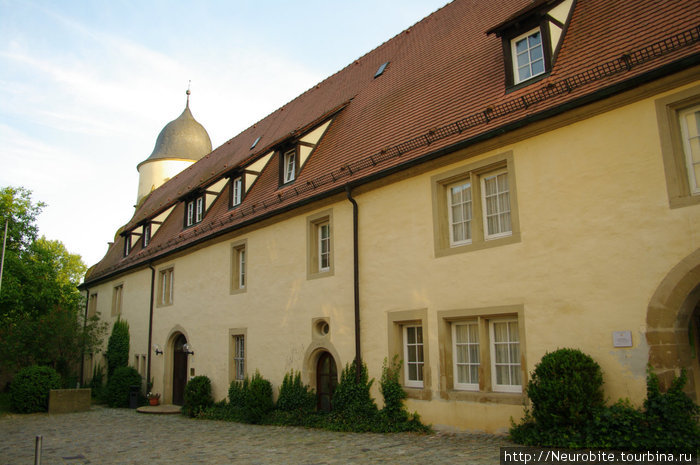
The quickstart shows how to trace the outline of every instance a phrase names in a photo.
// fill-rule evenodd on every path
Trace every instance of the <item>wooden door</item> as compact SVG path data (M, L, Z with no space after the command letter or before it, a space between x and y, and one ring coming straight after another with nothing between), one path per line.
M330 353L324 351L318 359L316 371L317 375L317 406L318 410L327 412L332 410L332 397L338 382L337 379L337 370L335 361Z
M183 351L183 347L186 342L184 335L179 335L174 345L173 362L173 389L172 402L176 405L183 405L184 401L184 391L187 380L187 359L188 355Z

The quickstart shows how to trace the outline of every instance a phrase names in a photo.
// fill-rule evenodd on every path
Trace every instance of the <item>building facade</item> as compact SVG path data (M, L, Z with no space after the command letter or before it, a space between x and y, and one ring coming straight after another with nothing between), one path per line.
M145 196L100 263L89 269L82 287L89 296L87 310L111 322L119 316L131 324L131 362L168 402L179 403L188 377L208 375L217 399L226 398L229 382L259 372L277 387L292 368L317 392L320 408L332 408L332 389L340 371L359 354L373 377L379 378L384 359L401 358L408 407L434 426L501 432L522 415L528 375L546 352L565 347L582 349L602 366L608 399L626 397L638 404L644 399L648 364L667 382L684 368L690 371L688 391L697 398L700 376L697 356L700 286L700 111L700 11L681 2L555 0L488 2L453 1L249 128Z

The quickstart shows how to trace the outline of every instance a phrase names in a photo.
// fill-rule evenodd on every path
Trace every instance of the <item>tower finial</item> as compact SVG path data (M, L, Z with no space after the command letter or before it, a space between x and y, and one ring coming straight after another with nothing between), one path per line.
M188 87L186 92L187 98L186 106L188 109L189 105L189 97L191 93L190 88L191 84L191 80L189 80L188 83Z

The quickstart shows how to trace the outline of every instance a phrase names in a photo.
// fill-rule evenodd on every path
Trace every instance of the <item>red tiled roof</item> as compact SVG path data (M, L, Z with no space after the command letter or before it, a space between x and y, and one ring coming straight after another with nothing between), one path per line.
M578 0L553 69L543 80L507 93L501 39L485 31L512 18L533 5L530 0L455 0L312 88L213 151L150 194L124 229L128 231L175 204L179 204L145 250L135 249L126 258L122 257L123 237L112 246L103 260L90 270L85 282L99 279L275 213L299 203L338 191L348 182L356 182L415 161L421 157L457 143L465 143L509 125L555 109L683 59L698 63L700 55L700 10L694 2L659 2L648 0ZM290 135L319 122L340 109L333 122L292 185L279 188L278 162L269 163L238 208L228 211L227 191L218 199L198 226L183 230L181 197L209 184L239 165L244 165L265 154ZM391 62L381 77L373 78L380 64ZM253 151L249 149L256 137L262 137Z

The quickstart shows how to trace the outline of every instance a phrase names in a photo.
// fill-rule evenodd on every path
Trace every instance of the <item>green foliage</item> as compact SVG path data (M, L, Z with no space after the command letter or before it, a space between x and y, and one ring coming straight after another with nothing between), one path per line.
M510 439L517 443L530 446L576 448L603 448L621 450L658 450L667 452L676 451L694 452L700 449L700 429L698 425L698 417L700 409L682 390L687 380L685 372L673 380L669 389L665 393L661 392L658 379L654 373L649 371L647 377L647 398L642 409L636 408L627 400L621 400L611 406L597 405L589 411L585 421L581 421L581 416L570 417L568 422L557 416L557 421L548 421L542 422L529 410L520 424L513 424L510 430ZM552 405L561 405L562 399L552 399Z
M248 387L245 397L245 402L243 408L243 416L248 423L258 424L262 423L267 415L272 411L274 406L273 399L273 392L271 383L262 377L257 370Z
M141 389L142 377L135 368L126 366L116 368L113 374L109 377L105 392L105 402L111 407L120 407L124 408L129 406L129 395L131 386L136 386Z
M532 415L537 423L545 427L554 427L560 425L581 425L590 422L596 409L604 405L602 372L599 365L589 356L576 349L560 349L551 353L547 353L536 366L527 387L527 394L532 404Z
M112 332L108 342L108 346L105 355L107 362L107 368L108 376L111 376L117 367L124 367L128 365L130 339L128 322L119 318L113 324Z
M279 393L277 404L277 409L284 411L297 412L300 414L306 414L315 410L316 402L315 392L306 385L301 382L301 373L292 371L289 373L285 374Z
M0 237L4 231L5 220L9 220L7 245L0 298L0 371L12 374L24 367L35 365L45 365L55 368L69 386L74 379L83 353L94 353L101 344L106 328L97 317L85 320L83 298L77 287L81 280L86 268L79 255L69 253L61 242L37 237L36 218L44 206L42 202L34 203L31 198L31 192L22 188L0 187Z
M389 420L393 422L405 422L408 418L408 414L404 407L403 402L407 395L400 382L402 362L398 359L398 355L395 355L391 363L385 358L383 365L382 376L380 382L380 390L384 398L384 407L382 410L383 415Z
M378 409L369 391L375 379L369 380L366 364L362 364L358 383L356 376L356 368L357 364L353 362L345 367L341 374L340 379L333 396L333 407L332 416L339 430L371 431L378 418Z
M93 372L92 377L88 385L91 390L91 396L96 399L102 399L104 395L105 388L104 377L104 370L101 364L97 363L93 368Z
M213 405L214 401L212 396L211 383L210 379L206 376L199 375L193 378L186 384L184 394L184 401L182 409L182 413L190 417L194 417L200 414L204 410Z
M239 408L243 408L245 404L247 393L249 387L250 381L247 375L244 380L241 381L235 380L231 382L228 393L229 403L233 406Z
M30 366L19 371L14 378L10 387L10 404L13 411L20 413L29 413L47 411L48 409L49 393L51 389L57 389L61 388L61 379L59 374L52 368L44 366Z

